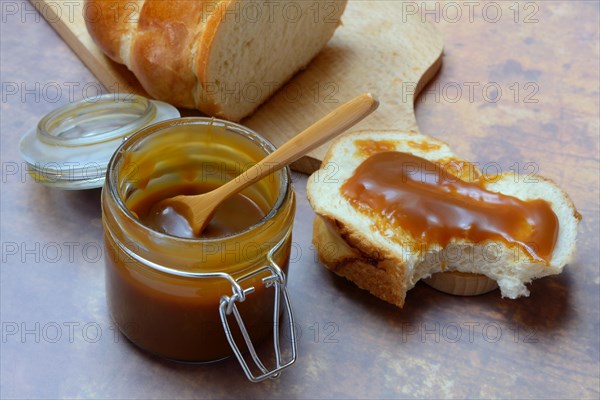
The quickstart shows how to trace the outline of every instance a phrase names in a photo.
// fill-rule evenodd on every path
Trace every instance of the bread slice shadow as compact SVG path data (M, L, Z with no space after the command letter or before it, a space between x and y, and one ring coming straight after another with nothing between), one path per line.
M529 285L530 297L513 300L501 297L499 290L476 296L455 296L440 292L419 281L407 294L406 301L402 309L373 296L369 292L358 287L353 283L321 267L323 281L355 305L359 313L380 319L383 323L396 325L400 329L407 324L421 324L426 322L435 321L441 324L478 324L482 326L489 324L496 324L510 329L518 327L537 332L553 332L561 328L574 319L571 295L574 282L569 273L547 277L535 281Z

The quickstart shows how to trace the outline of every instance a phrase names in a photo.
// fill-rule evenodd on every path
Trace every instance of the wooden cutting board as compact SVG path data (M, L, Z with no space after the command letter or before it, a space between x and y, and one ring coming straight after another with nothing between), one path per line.
M278 146L322 116L344 102L363 92L375 93L380 101L380 107L376 112L358 125L354 129L401 129L418 131L414 110L414 100L419 91L435 74L441 65L443 46L441 34L431 25L422 21L421 16L414 13L414 2L350 0L343 16L343 22L328 45L309 65L305 70L299 73L251 116L241 123L262 134ZM33 4L109 91L124 91L147 95L130 71L106 58L87 33L83 16L83 1L30 0ZM317 169L327 149L327 144L294 164L293 168L301 172L310 173ZM201 115L197 111L181 110L184 115Z

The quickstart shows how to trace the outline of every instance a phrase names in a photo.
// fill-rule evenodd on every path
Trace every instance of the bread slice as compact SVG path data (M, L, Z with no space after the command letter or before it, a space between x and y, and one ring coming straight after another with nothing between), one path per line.
M307 197L317 216L314 223L313 241L322 263L333 272L350 280L383 300L402 307L408 290L420 280L438 272L453 271L482 274L498 282L503 297L514 298L529 295L526 284L537 278L560 273L574 254L578 222L581 218L567 194L549 180L539 177L535 183L509 172L484 179L486 189L512 196L522 200L542 199L548 201L559 222L558 237L549 264L535 260L519 246L498 242L473 243L462 239L452 239L446 247L433 244L426 248L412 246L418 241L402 228L393 228L384 216L370 216L357 210L340 192L340 188L353 174L356 168L376 151L398 151L413 154L443 166L451 166L446 171L467 181L478 180L482 173L475 165L454 155L448 145L431 137L411 132L393 131L359 131L342 136L331 146L320 169L309 178L307 186ZM371 152L358 151L358 143L365 140L385 143L385 146L371 146Z
M274 1L136 0L86 0L86 26L91 36L108 57L127 66L136 76L146 91L153 97L180 107L196 108L207 114L237 121L250 114L298 71L306 66L331 38L345 9L347 0L326 0L304 1L292 0Z

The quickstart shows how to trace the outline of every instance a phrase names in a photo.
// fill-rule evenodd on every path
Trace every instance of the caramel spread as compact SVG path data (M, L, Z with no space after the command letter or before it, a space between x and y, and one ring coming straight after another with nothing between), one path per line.
M396 142L389 140L356 140L354 143L357 149L356 154L360 157L368 157L374 154L385 151L392 151L396 149Z
M453 238L466 240L476 243L499 240L511 245L521 246L534 260L549 263L557 239L559 223L549 203L540 199L525 201L485 189L481 181L469 182L463 181L431 161L406 153L392 151L374 154L359 166L352 177L341 186L341 193L357 209L380 215L395 227L400 227L417 239L427 244L447 245Z
M412 148L420 150L425 151L439 150L442 147L438 144L434 143L430 143L426 141L421 142L409 141L408 140L408 145Z
M162 200L171 197L170 192L168 196L157 193L153 193L135 204L131 204L130 208L145 225L157 231L171 235L186 238L214 238L228 236L243 231L260 221L267 213L251 199L239 193L234 195L222 203L216 210L208 224L203 230L201 236L195 235L187 219L170 206L165 208L158 205ZM195 184L180 185L175 188L169 188L180 194L191 195L205 193L217 188L206 185Z

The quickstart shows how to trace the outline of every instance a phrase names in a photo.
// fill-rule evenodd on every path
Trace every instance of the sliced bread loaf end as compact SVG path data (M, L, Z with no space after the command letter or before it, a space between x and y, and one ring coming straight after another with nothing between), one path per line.
M195 108L209 115L237 121L249 115L280 88L296 73L307 65L327 43L339 25L348 0L321 0L309 1L287 0L279 2L230 0L206 1L86 0L86 26L91 36L107 56L115 61L126 65L135 75L149 95L180 107Z

